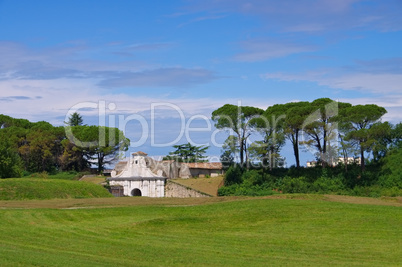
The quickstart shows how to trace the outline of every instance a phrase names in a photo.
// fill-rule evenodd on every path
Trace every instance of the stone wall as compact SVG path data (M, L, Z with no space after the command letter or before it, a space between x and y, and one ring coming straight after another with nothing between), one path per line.
M165 191L165 197L175 197L179 198L196 197L211 197L211 196L207 194L185 186L177 183L171 180L166 180Z

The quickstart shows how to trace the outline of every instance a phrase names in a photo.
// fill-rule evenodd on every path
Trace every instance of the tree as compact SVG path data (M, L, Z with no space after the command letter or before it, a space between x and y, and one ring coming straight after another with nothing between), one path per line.
M338 133L339 141L339 146L340 144L339 151L339 155L343 157L343 162L345 170L346 173L348 171L348 167L349 161L348 159L350 155L353 155L354 158L358 153L357 149L356 151L356 146L351 142L346 141L344 138L345 135L342 132L342 128L340 128Z
M251 145L249 149L251 154L255 155L255 157L260 159L264 166L269 165L270 170L275 167L277 167L281 160L281 157L279 153L281 149L285 144L284 122L285 116L284 114L279 114L284 111L277 105L268 107L266 111L260 117L253 119L250 123L254 125L259 132L263 135L264 139L260 141L256 141Z
M206 157L204 155L209 147L207 146L194 146L190 144L192 143L188 143L186 144L176 145L172 146L177 150L170 152L168 156L163 159L174 159L180 162L204 162Z
M345 130L346 133L345 140L350 141L355 141L356 145L359 147L361 160L361 171L363 172L365 169L365 161L364 152L369 152L371 149L375 141L375 134L370 130L375 123L379 122L381 118L386 112L385 108L378 106L374 104L369 104L365 105L358 105L349 107L342 110L338 119L342 124L342 126Z
M81 126L83 125L83 121L82 117L79 113L75 112L76 113L71 114L69 118L68 122L65 123L69 126Z
M74 127L67 128L67 131L72 133L72 136L68 135L72 143L81 149L86 154L87 160L96 165L99 173L103 171L105 165L113 162L120 158L120 153L128 150L130 140L124 136L123 132L116 128L100 126L76 126Z
M309 138L308 140L304 140L302 144L308 147L314 147L317 151L318 158L324 168L328 163L332 166L337 157L337 153L331 153L335 150L329 146L331 146L331 142L336 143L338 136L337 129L338 131L338 124L335 119L338 114L340 109L344 109L352 105L348 103L336 102L328 98L319 98L310 103L310 114L306 119L303 125L303 131Z
M65 138L64 132L62 127L54 127L49 123L42 121L32 124L32 126L25 131L23 136L17 139L18 149L20 155L24 162L25 169L31 172L53 171L58 169L58 157L62 150L61 145L61 140ZM22 133L11 127L6 130L12 130L18 133Z
M284 136L291 142L295 158L296 166L298 169L300 166L299 143L299 136L303 128L303 125L306 119L310 114L311 109L308 102L289 102L291 103L273 105L273 106L268 108L266 112L271 116L275 116L275 118L283 118L283 122L280 122L282 127Z
M225 168L229 168L235 161L236 154L239 152L239 149L237 137L233 135L229 135L229 136L225 141L222 147L220 159L222 163Z
M233 165L226 171L224 181L224 186L229 186L235 184L240 184L242 181L242 177L243 171L240 166L234 165Z
M79 172L85 170L85 169L90 167L90 161L89 163L90 155L84 149L77 146L68 139L64 139L61 143L63 148L63 152L60 156L59 158L60 164L60 168L63 170L74 170Z
M250 120L262 114L263 110L258 108L247 106L237 106L229 104L225 104L225 105L212 112L212 119L215 123L215 127L218 129L226 129L232 131L237 138L238 145L239 149L240 159L240 163L242 166L248 161L247 150L247 141L253 130L253 126L249 124Z
M402 146L397 147L393 147L385 157L381 159L383 164L382 169L382 174L379 181L382 186L390 188L395 187L402 189L402 166L401 162L402 154Z
M372 139L372 143L371 147L373 155L373 158L374 162L379 162L381 158L385 157L392 143L392 132L393 130L392 125L388 122L377 122L372 125L369 132L370 132L370 138Z
M0 178L13 178L13 177L17 178L22 176L23 166L23 165L22 161L17 152L11 146L6 136L0 135L0 140L1 138L0 145Z
M392 141L391 146L394 147L399 147L402 143L402 124L401 122L396 125L392 127L391 132L391 139Z

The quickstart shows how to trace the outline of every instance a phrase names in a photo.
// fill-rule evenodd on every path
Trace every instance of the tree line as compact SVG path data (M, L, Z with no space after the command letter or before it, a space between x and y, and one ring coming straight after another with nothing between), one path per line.
M381 119L386 112L384 108L373 104L363 105L353 105L349 103L336 102L328 98L321 98L310 102L294 102L270 106L265 110L248 106L238 106L227 104L213 111L212 118L217 128L228 130L229 134L222 148L221 160L227 168L223 186L218 190L218 195L269 195L275 193L325 193L376 197L383 196L402 196L402 122L395 125ZM287 140L291 144L296 164L288 168L278 168L281 164L281 152ZM309 150L315 154L317 165L312 168L300 168L300 151ZM349 162L350 157L360 159L360 163L355 161Z
M109 163L118 158L120 152L128 149L129 141L119 129L108 127L83 125L82 117L78 113L74 113L70 117L65 126L56 127L45 121L31 122L25 119L18 119L8 116L0 114L0 178L15 177L21 177L24 171L29 172L44 172L67 171L69 170L80 171L86 170L95 164L99 173L104 169L105 164Z
M216 128L229 130L230 133L223 146L221 161L227 163L228 166L237 161L243 166L248 166L253 162L257 162L272 169L279 166L283 159L280 154L283 147L288 139L292 147L295 160L295 167L300 169L300 153L302 149L313 151L318 162L322 167L333 166L338 163L339 158L343 158L346 163L349 157L360 157L361 161L360 168L363 173L365 169L367 154L375 161L378 161L399 144L402 137L402 124L393 125L388 122L382 122L381 118L386 112L385 108L373 104L361 105L353 105L349 103L337 102L327 98L320 98L310 102L304 101L272 105L265 110L255 107L226 104L212 112L212 119L215 123ZM251 142L249 137L258 132L262 140ZM347 163L345 168L347 172Z

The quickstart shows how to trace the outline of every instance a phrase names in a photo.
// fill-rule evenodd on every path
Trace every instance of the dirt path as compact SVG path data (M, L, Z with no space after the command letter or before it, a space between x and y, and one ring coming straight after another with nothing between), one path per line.
M330 195L324 195L324 200L328 200L329 201L346 203L357 204L381 205L398 206L402 206L402 197L383 197L379 198L359 197L348 196Z
M76 208L92 208L134 206L155 205L178 206L188 206L209 204L223 202L248 200L251 199L298 199L336 202L356 204L373 205L382 205L402 207L402 197L388 197L378 198L358 197L331 195L286 194L282 195L277 195L261 197L221 197L199 198L158 198L136 197L104 198L80 199L63 199L14 201L0 201L0 209L51 208L57 209Z

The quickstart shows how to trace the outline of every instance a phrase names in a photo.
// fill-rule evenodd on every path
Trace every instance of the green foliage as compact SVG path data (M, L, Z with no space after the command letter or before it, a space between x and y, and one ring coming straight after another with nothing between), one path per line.
M83 168L88 165L88 161L95 161L93 162L98 168L98 173L102 172L105 164L110 163L118 159L119 159L120 153L127 150L130 142L130 140L124 136L123 132L116 128L105 127L101 126L76 126L72 127L66 127L66 133L69 141L63 141L64 152L61 158L63 166L74 166L72 169L79 171Z
M251 123L250 123L253 118L257 117L263 113L263 110L254 107L246 106L238 106L229 104L225 104L225 105L212 112L212 119L215 123L215 127L218 129L226 129L232 131L236 137L237 147L239 148L239 152L240 164L242 165L247 162L247 141L249 137L251 132L255 126Z
M288 103L283 105L282 108L285 112L284 132L286 137L292 144L294 154L296 163L296 167L298 168L300 167L299 144L299 135L302 129L303 129L303 125L307 117L310 115L311 109L308 102L297 102L293 103ZM280 109L276 111L277 113Z
M75 112L76 113L71 114L69 118L68 122L65 123L69 126L79 126L83 125L83 121L82 117L79 113Z
M324 168L328 165L332 165L334 161L337 162L338 154L335 147L331 147L331 143L335 143L338 137L337 135L338 125L336 119L340 111L341 111L352 106L348 103L336 102L328 98L321 98L315 100L309 104L310 108L310 113L303 123L303 129L305 139L300 143L309 148L316 150L316 157L319 162Z
M333 193L338 193L343 192L346 188L342 178L337 178L321 177L318 179L311 185L310 190L312 192L322 193L326 194Z
M402 122L400 122L391 129L391 138L392 142L391 145L395 147L402 147Z
M10 145L8 141L3 136L2 138L0 134L0 178L20 177L22 176L23 168L23 163L18 154Z
M205 155L206 151L209 147L207 146L194 146L190 144L192 143L186 143L188 144L176 145L172 146L177 150L170 152L168 156L164 157L164 160L175 160L179 162L185 162L189 163L200 162L204 162L206 157Z
M236 155L239 153L239 144L237 136L233 135L229 135L222 146L222 155L221 153L220 159L225 170L226 169L227 169L234 164Z
M359 165L351 165L348 172L344 173L343 167L339 166L335 168L324 168L320 167L310 168L306 168L274 169L271 171L264 169L243 170L240 174L240 168L230 168L224 178L234 179L233 183L227 184L225 179L225 186L220 188L220 195L247 195L248 191L252 195L261 195L264 190L268 195L270 190L280 191L283 193L307 193L334 194L375 197L386 196L402 196L402 189L400 186L400 176L394 176L397 177L383 175L378 180L379 166L369 165L365 173L361 174ZM254 193L258 191L261 193Z
M23 170L32 173L45 171L49 173L54 173L60 170L69 170L82 171L90 166L90 160L96 160L96 164L100 173L104 165L118 158L121 151L127 150L129 143L129 139L125 138L122 132L116 128L93 126L81 126L82 122L76 120L81 117L76 114L75 123L71 123L72 126L78 123L79 126L70 127L54 127L50 123L42 121L34 123L25 120L12 118L4 115L0 115L0 137L2 142L8 142L11 149L17 152L23 163ZM14 177L19 175L15 173Z
M99 126L95 127L81 126L76 127L86 127L83 132L88 134L84 136L89 138L82 141L85 141L95 143L84 150L88 153L92 159L96 159L95 163L98 167L98 173L102 172L105 164L113 162L116 160L118 160L122 151L127 151L130 143L130 140L124 136L123 132L116 128L112 128Z
M101 186L90 183L75 181L71 181L59 179L28 178L15 178L13 179L8 179L0 180L0 200L13 200L36 199L70 198L81 198L104 197L112 197L107 190Z
M357 186L347 192L348 195L357 196L373 197L377 198L382 196L391 197L402 196L402 189L396 187L386 188L382 187L378 185L374 185L372 186Z
M63 149L63 153L59 156L60 168L63 170L68 170L81 171L86 169L90 167L90 161L89 163L90 155L85 150L77 146L69 140L65 139L60 142L62 143L61 144Z
M240 166L236 165L232 166L226 171L224 181L224 185L227 186L240 183L242 182L242 175L243 171Z
M265 196L272 195L275 193L274 192L269 186L265 185L257 185L249 186L241 184L233 184L229 186L225 186L218 189L218 196Z
M298 178L292 177L284 177L279 188L284 193L306 193L310 191L309 186L310 185L307 181L305 177L296 177Z
M379 180L379 184L384 187L389 188L395 187L401 189L402 189L402 153L402 147L400 148L396 148L391 151L383 160L382 173Z
M366 105L359 105L353 106L346 108L340 112L338 119L345 134L345 140L354 142L356 146L360 148L361 166L362 173L365 169L365 161L364 152L367 151L368 152L372 150L375 143L378 139L378 131L381 130L373 126L379 122L381 118L387 111L382 107L372 104Z

